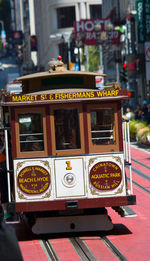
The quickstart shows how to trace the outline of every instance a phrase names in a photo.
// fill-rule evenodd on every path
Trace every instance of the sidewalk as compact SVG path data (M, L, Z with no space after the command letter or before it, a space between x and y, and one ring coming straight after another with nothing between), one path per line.
M136 148L144 151L148 153L150 153L150 145L140 144L135 141L136 142L130 142L130 145Z

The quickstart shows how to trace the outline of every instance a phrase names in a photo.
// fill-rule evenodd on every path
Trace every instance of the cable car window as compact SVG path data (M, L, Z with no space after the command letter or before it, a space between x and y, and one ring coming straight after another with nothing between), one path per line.
M26 113L24 114L18 114L19 124L19 130L20 146L20 150L21 152L28 151L43 151L44 149L43 122L43 115L39 113Z
M54 116L55 128L56 146L56 150L62 150L77 149L81 148L80 139L80 131L78 115L78 110L69 108L70 109L58 109L54 110Z
M98 145L104 145L115 144L115 133L114 114L114 110L111 108L107 108L103 109L96 109L90 112L91 122L91 137L93 145L95 144Z

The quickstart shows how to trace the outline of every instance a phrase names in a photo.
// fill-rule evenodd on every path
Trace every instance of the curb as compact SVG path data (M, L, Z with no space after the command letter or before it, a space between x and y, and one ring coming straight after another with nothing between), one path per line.
M130 142L130 145L138 149L144 150L145 152L150 153L150 145L141 144L136 142Z

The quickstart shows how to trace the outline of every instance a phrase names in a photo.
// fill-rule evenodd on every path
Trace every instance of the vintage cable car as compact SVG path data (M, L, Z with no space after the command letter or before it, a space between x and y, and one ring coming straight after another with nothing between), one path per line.
M16 212L24 215L32 226L32 231L37 234L44 233L60 232L81 231L110 230L113 226L111 220L107 214L107 207L112 207L118 212L122 211L121 206L131 205L136 204L136 198L132 191L132 182L130 154L128 130L126 125L123 132L122 125L121 102L127 98L127 90L121 90L119 83L110 83L100 88L97 88L96 80L97 76L104 76L96 73L67 71L64 67L62 62L59 57L59 61L50 61L50 71L26 75L16 79L16 81L22 83L22 93L18 95L13 94L1 93L1 103L4 113L4 122L10 123L10 129L5 127L6 147L8 147L7 131L11 133L11 140L13 167L13 173L10 169L8 148L6 149L9 198L10 204L14 203ZM125 165L128 163L130 170L130 177L128 183L125 171ZM10 189L10 175L14 176L13 190Z

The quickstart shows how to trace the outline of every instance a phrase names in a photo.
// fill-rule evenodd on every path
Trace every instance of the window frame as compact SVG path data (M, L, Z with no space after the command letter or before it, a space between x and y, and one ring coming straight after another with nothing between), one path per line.
M111 103L104 104L102 103L100 104L88 104L87 107L87 119L88 133L89 149L89 153L100 153L111 152L115 152L119 151L119 138L118 121L118 115L117 104ZM92 143L91 126L91 121L90 112L94 109L103 109L106 108L112 108L114 111L114 116L115 134L115 139L116 143L114 144L104 144L100 145L94 144Z
M64 6L56 8L57 24L57 28L60 29L73 27L73 21L74 21L76 16L76 12L75 5L72 5L68 6ZM70 24L65 24L67 23L66 20L67 22L66 18L60 19L60 17L62 14L65 18L69 12L70 16L72 14L73 16L73 13L71 13L71 8L75 10L73 10L74 12L74 19L72 19L72 24L68 25ZM62 12L61 14L61 10L65 10L65 12ZM70 21L71 23L71 20Z
M17 108L15 111L15 121L16 139L16 154L17 158L30 157L43 157L48 155L47 142L46 124L46 111L44 107L29 107L31 108L27 107L29 108ZM19 114L24 114L27 113L39 113L43 115L43 132L44 146L44 150L42 151L27 151L21 152L20 147L19 129Z
M50 121L51 125L52 141L52 156L61 156L70 155L83 154L85 153L84 140L82 137L84 137L83 117L83 115L82 104L63 104L59 105L61 104L55 105L57 104L50 106ZM80 134L80 140L81 148L77 149L70 149L56 150L56 143L55 128L54 111L54 110L58 109L77 109L78 111L79 118Z
M102 19L102 5L100 4L95 4L97 3L93 4L95 3L91 4L90 2L89 7L90 19ZM97 16L98 15L94 16L93 15L94 12L92 12L96 10L92 10L92 8L95 9L93 8L97 9L99 6L100 10L100 14Z

